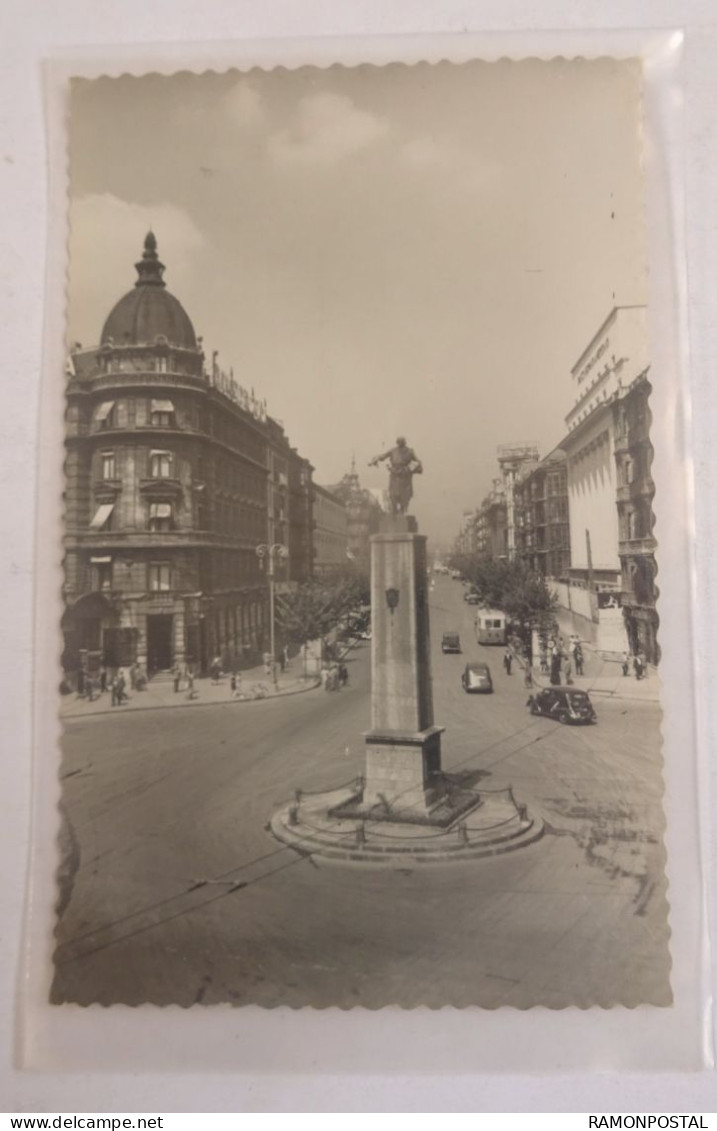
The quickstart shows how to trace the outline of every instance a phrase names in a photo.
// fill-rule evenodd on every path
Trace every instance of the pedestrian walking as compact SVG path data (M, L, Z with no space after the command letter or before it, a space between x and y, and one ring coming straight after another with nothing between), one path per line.
M346 686L348 682L349 676L348 670L345 664L341 663L338 670L338 677L340 684L342 687Z
M505 670L507 675L511 676L512 658L512 653L509 648L507 648L504 655L503 662Z
M189 700L196 698L196 693L194 687L194 674L193 669L189 668L187 674L187 691L186 698Z
M634 658L633 664L636 680L641 680L644 676L644 666L641 655L637 654Z
M175 665L173 672L173 681L174 693L179 693L180 689L180 685L181 675L179 665Z
M118 682L117 677L112 679L111 686L111 706L114 707L118 705Z
M622 666L623 677L627 677L629 673L629 656L627 652L623 653Z
M524 684L526 688L533 688L533 679L532 664L528 661L525 666L524 679Z
M122 705L128 698L126 694L126 681L123 673L121 670L116 681L117 703L118 705Z
M217 655L213 660L210 666L210 672L212 681L215 685L219 683L221 674L221 660Z
M576 674L579 676L583 676L583 669L584 659L582 649L579 643L575 645L573 654L574 658Z
M92 703L94 700L94 690L95 690L93 678L88 674L86 678L85 685L86 695L88 702Z
M103 664L100 669L100 677L99 681L100 685L100 694L106 692L107 688L107 669Z
M573 684L572 671L572 667L570 661L566 660L564 671L564 681L568 686Z
M135 660L130 667L129 672L129 677L131 690L136 690L137 686L137 681L138 665Z
M550 665L550 681L551 685L558 686L561 682L561 657L560 652L555 648L551 656Z
M77 691L78 697L83 698L85 694L86 673L84 668L80 667L78 671L77 682Z
M541 647L539 659L540 667L541 674L548 674L549 670L547 650Z
M237 678L236 673L232 673L230 681L230 686L231 696L235 697L237 689Z

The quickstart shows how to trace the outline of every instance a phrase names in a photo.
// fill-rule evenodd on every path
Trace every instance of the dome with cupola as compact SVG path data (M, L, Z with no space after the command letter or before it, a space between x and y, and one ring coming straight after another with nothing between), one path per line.
M145 239L142 259L135 265L138 275L134 289L125 295L114 307L106 320L102 331L101 342L102 346L152 346L160 343L183 349L197 350L197 340L192 322L180 302L167 290L163 277L165 266L158 258L156 238L150 230Z

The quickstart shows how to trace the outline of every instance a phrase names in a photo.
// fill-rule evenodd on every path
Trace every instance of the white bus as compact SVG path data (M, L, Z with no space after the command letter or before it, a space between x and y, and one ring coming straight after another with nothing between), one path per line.
M476 614L476 635L478 643L485 645L502 645L506 643L506 618L503 612L493 609L479 608Z

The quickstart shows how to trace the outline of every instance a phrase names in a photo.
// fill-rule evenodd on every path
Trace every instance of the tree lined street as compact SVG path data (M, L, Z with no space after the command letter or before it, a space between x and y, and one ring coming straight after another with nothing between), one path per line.
M66 721L62 775L66 813L55 1000L130 1004L216 1002L305 1005L460 1004L576 1005L669 1002L661 804L659 709L655 703L594 695L598 726L572 729L529 715L521 672L504 673L501 649L482 648L474 641L473 614L458 583L441 576L430 593L435 720L445 726L443 767L488 791L512 785L516 797L547 822L543 839L522 851L472 863L403 868L332 864L282 847L265 830L270 813L297 790L324 790L341 785L363 772L363 732L369 727L369 644L362 643L348 656L349 687L257 702L218 704L199 711L164 709ZM491 696L466 696L459 681L464 665L471 658L489 662L496 691ZM463 654L442 656L439 643L444 631L460 632Z

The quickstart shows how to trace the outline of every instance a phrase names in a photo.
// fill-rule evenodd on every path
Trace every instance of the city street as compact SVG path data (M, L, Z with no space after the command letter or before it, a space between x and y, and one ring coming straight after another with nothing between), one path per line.
M482 648L474 641L473 616L458 582L439 576L430 594L435 721L444 727L443 766L490 790L512 785L516 797L547 823L544 838L521 851L473 862L399 868L331 863L301 855L275 842L265 830L269 815L297 789L321 791L339 786L362 773L363 732L369 728L369 643L348 654L349 687L257 702L215 704L200 711L164 709L66 720L62 778L68 824L63 839L55 1000L83 1003L232 1004L343 1006L476 1004L486 1006L666 1004L670 1001L662 828L658 704L594 695L598 725L574 729L529 715L520 667L505 675L501 648ZM459 679L467 659L487 659L496 685L494 695L465 695ZM441 655L441 634L449 629L461 632L462 655Z

